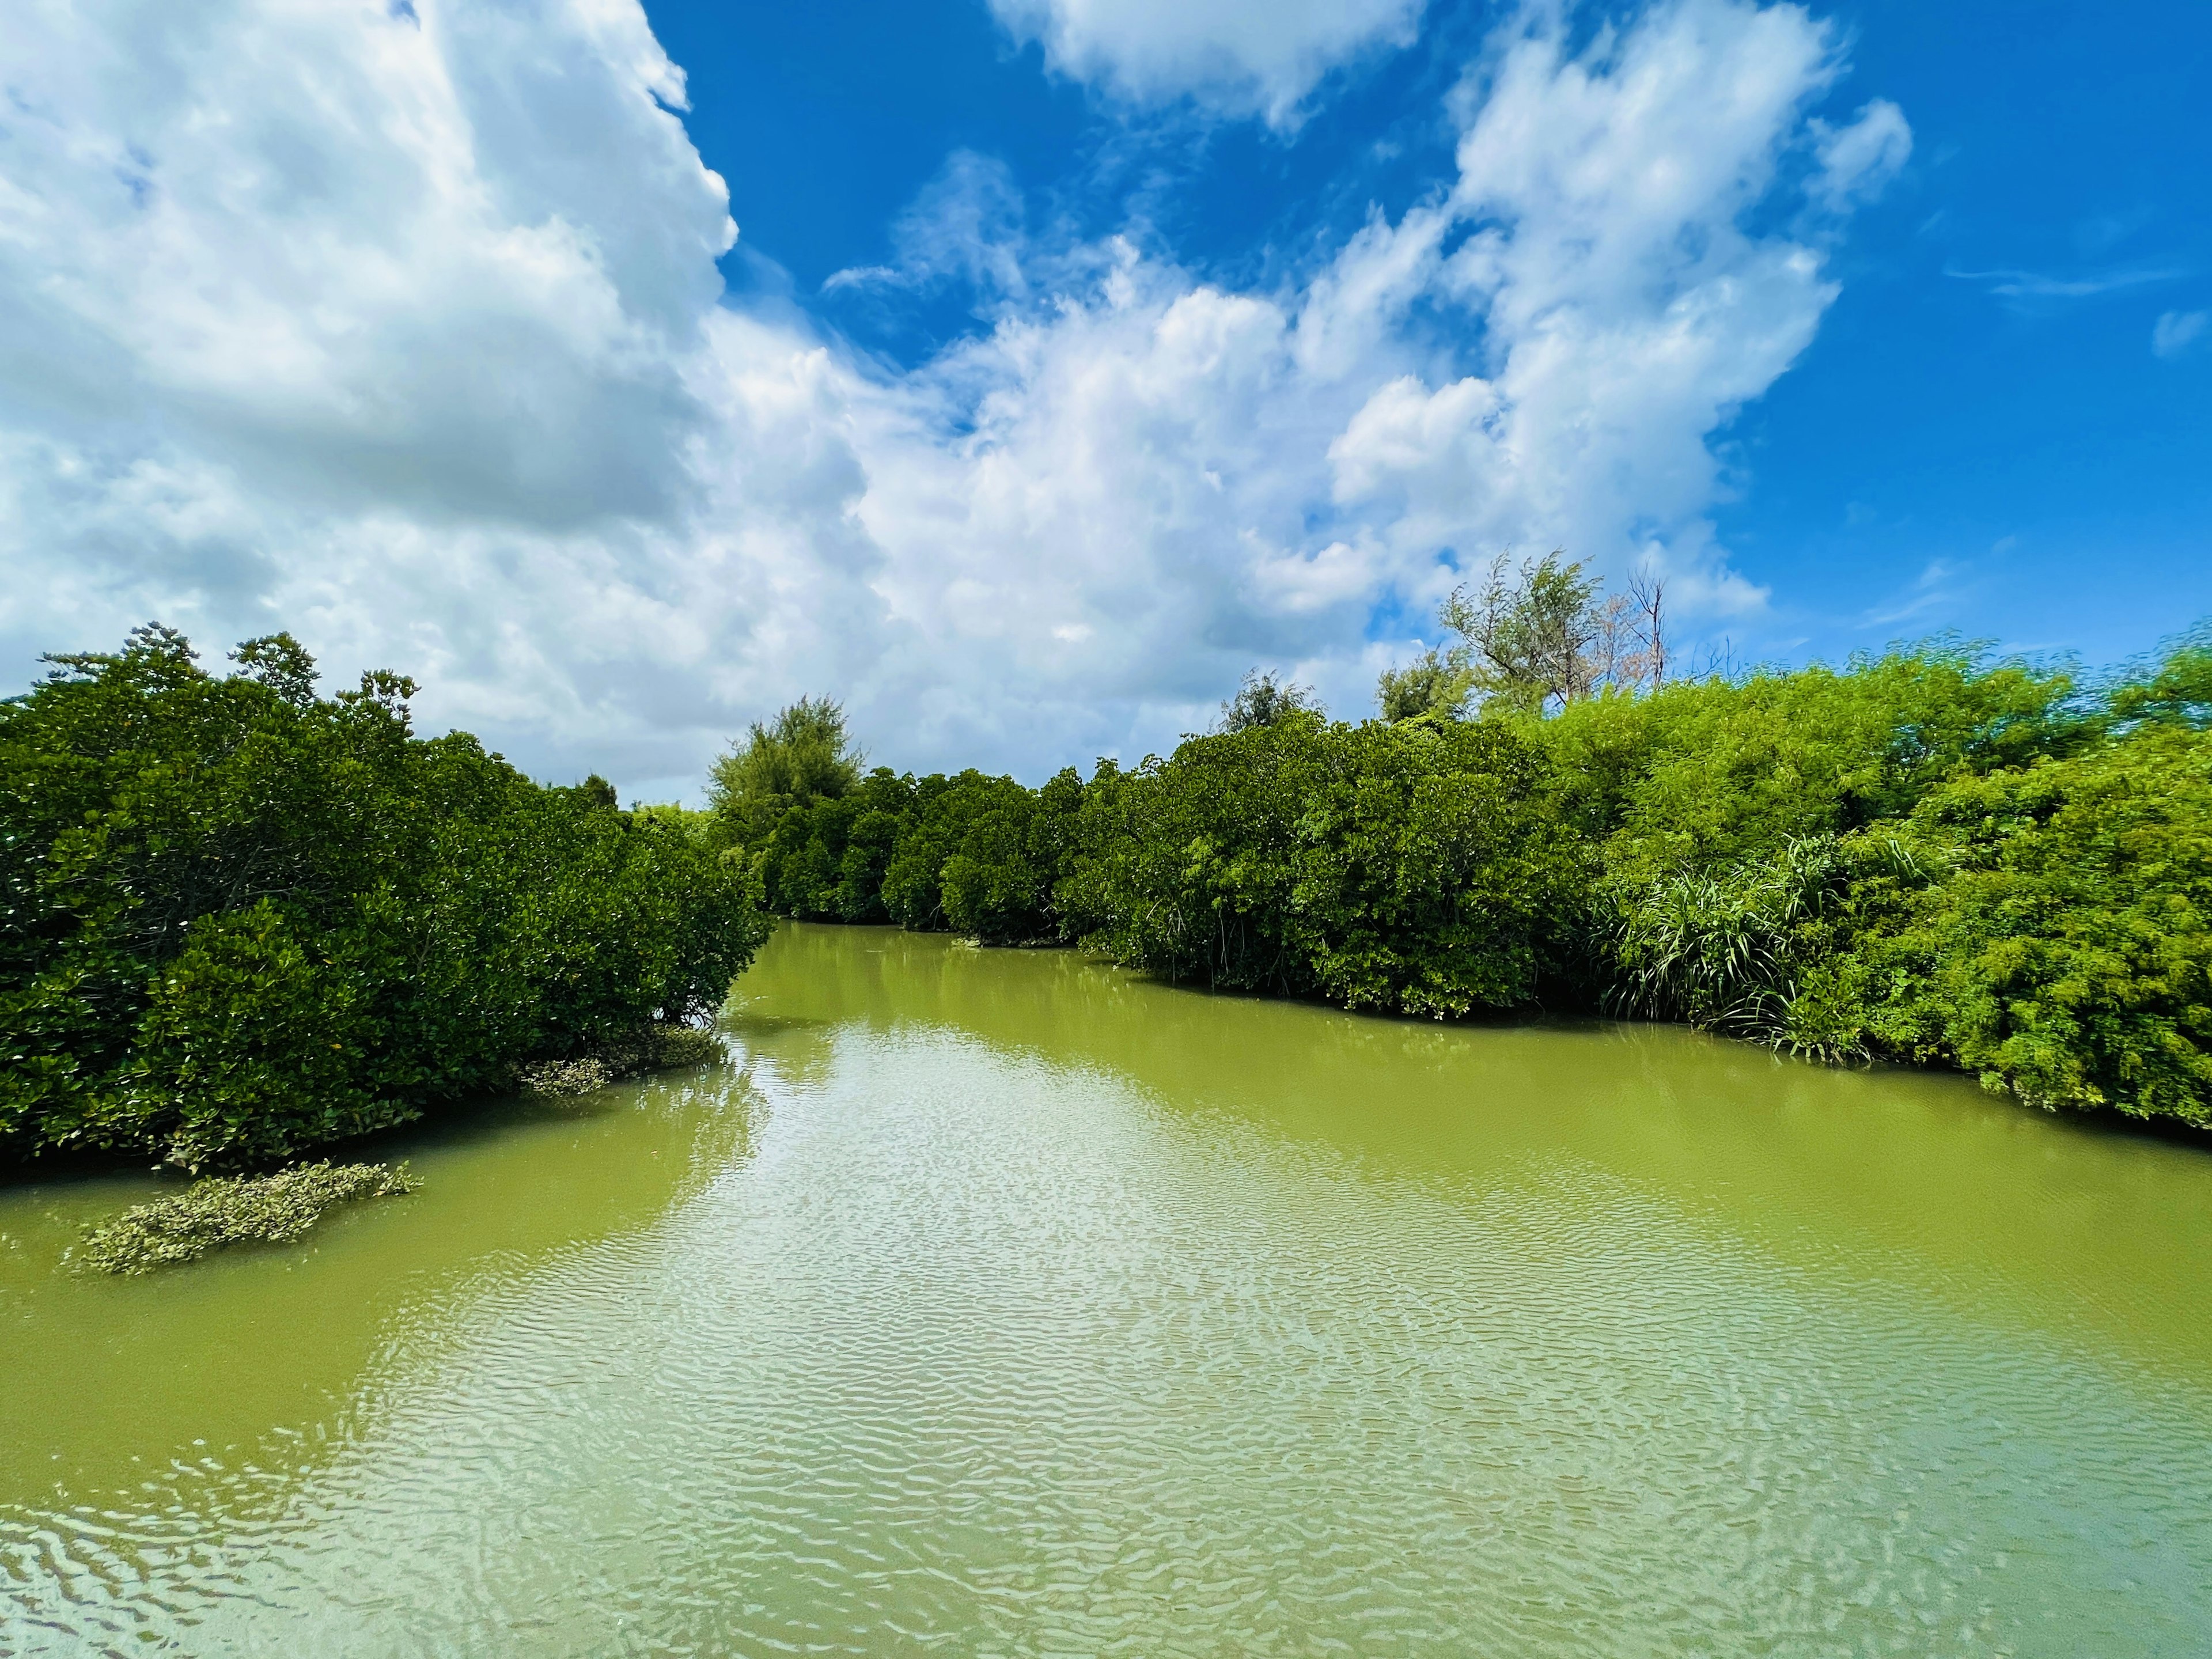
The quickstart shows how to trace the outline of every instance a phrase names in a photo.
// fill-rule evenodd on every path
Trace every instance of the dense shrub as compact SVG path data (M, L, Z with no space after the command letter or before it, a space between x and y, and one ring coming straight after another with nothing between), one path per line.
M1961 647L1938 647L1856 662L1840 672L1823 667L1670 684L1648 696L1606 695L1569 704L1553 718L1518 722L1549 753L1565 810L1583 833L1604 843L1606 872L1616 882L1643 883L1686 869L1711 869L1771 854L1792 840L1844 833L1907 813L1927 791L1955 775L2021 763L2037 756L2068 752L2090 738L2093 727L2072 705L2070 680L2010 664L1986 666Z
M1087 783L1066 771L1036 793L975 772L915 781L878 770L854 793L793 809L749 852L784 913L958 929L993 940L1066 939L1184 981L1434 1017L1536 1006L1595 1008L1687 1023L1830 1061L1876 1058L1960 1066L2028 1102L2212 1122L2212 647L2203 636L2092 695L2065 674L1988 660L1950 641L1846 665L1645 686L1585 675L1583 692L1492 697L1476 719L1461 718L1466 674L1439 692L1387 675L1382 692L1403 720L1333 724L1297 697L1242 692L1218 730L1124 773L1104 762Z
M1571 764L1609 720L1650 732L1607 814L1584 819L1604 840L1613 927L1610 1000L1631 1012L1690 1022L1829 1060L1870 1057L1958 1066L2029 1102L2207 1122L2212 1115L2212 740L2202 731L2202 647L2187 647L2142 681L2115 687L2101 708L2076 702L2067 680L2008 665L1984 671L1954 650L1887 659L1838 676L1820 671L1673 690L1626 708L1576 708L1547 726L1569 788L1590 797L1593 767Z
M790 807L750 852L771 908L798 919L895 923L916 930L956 930L996 943L1019 943L1058 936L1051 892L1069 866L1069 835L1083 799L1084 784L1071 769L1034 792L1010 779L972 772L916 779L878 768L846 793ZM735 823L731 836L747 856Z
M878 923L887 920L883 883L901 832L915 804L916 787L913 781L878 768L846 794L793 805L775 824L759 853L764 893L779 914L805 919Z
M1066 903L1086 918L1091 938L1122 960L1218 987L1324 996L1349 1006L1442 1016L1530 1005L1565 960L1583 900L1583 848L1559 834L1539 750L1504 723L1346 726L1306 716L1198 738L1121 778L1084 841L1090 854L1066 888Z
M1612 958L1605 1000L1613 1010L1645 1018L1678 1020L1751 1040L1840 1059L1861 1051L1852 1041L1824 1041L1792 1024L1804 977L1826 954L1828 922L1838 908L1849 876L1833 836L1790 839L1777 854L1719 870L1679 870L1617 897L1606 943Z
M1950 781L1920 803L1897 841L1907 874L1865 885L1858 936L1828 975L1828 1000L1855 1010L1867 1047L1902 1059L1955 1063L2026 1100L2050 1106L2115 1107L2132 1114L2212 1125L2212 733L2166 726L2137 731L2089 753Z
M0 708L0 1151L21 1156L53 1146L162 1153L190 1167L264 1163L416 1116L433 1103L508 1085L518 1062L592 1052L714 1008L766 933L745 873L681 823L619 813L604 786L540 787L463 733L420 740L410 731L407 680L374 673L355 691L317 698L311 660L283 635L240 647L239 675L207 674L179 635L149 628L115 654L64 658L40 686Z

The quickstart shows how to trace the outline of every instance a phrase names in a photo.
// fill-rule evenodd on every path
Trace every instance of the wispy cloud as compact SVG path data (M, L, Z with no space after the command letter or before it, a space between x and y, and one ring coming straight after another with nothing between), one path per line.
M2199 310L2188 312L2169 311L2161 314L2154 325L2151 343L2154 354L2161 358L2175 358L2192 345L2203 333L2211 313Z
M1808 185L1809 192L1832 210L1842 211L1853 203L1875 198L1905 165L1911 152L1911 133L1902 111L1891 100L1877 99L1863 106L1851 123L1838 129L1816 119L1810 124L1820 169Z
M2178 279L2188 272L2172 267L2133 266L2114 268L2069 276L2059 276L2015 268L2002 268L1978 271L1947 266L1943 274L1955 279L1984 283L1993 295L2017 301L2056 301L2086 299Z
M832 273L822 284L823 292L830 293L880 285L911 286L911 279L907 272L890 265L877 264L844 268Z
M949 282L963 282L982 299L1018 298L1026 292L1031 253L1024 224L1024 202L1008 167L1000 161L963 149L955 151L891 228L895 263L846 268L833 274L823 283L823 293L872 289L933 289Z
M1940 558L1932 560L1909 586L1884 603L1862 614L1859 625L1865 628L1893 628L1905 623L1923 620L1948 605L1958 597L1957 579L1963 574L1959 565ZM2012 538L2007 537L1992 551L2002 551Z

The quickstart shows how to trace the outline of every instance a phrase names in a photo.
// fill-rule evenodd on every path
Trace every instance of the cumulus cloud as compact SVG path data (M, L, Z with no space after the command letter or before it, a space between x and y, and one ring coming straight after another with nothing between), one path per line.
M575 3L563 27L540 29L500 7L425 7L419 23L373 0L308 8L222 0L179 10L128 0L89 7L27 0L0 25L13 101L0 142L1 409L12 424L107 447L127 428L150 455L164 440L188 446L193 464L237 468L289 500L422 513L485 514L554 526L614 512L665 512L685 485L678 451L696 418L674 364L694 346L720 286L712 263L732 236L722 182L702 166L675 114L684 85L635 9Z
M425 681L424 723L470 725L544 775L600 770L634 790L688 785L721 737L801 690L845 695L874 751L901 764L991 763L1024 772L1171 743L1255 661L1289 669L1352 711L1470 559L1561 544L1611 570L1655 562L1709 615L1758 605L1715 541L1709 514L1730 486L1712 439L1802 352L1833 294L1815 243L1745 226L1790 156L1821 142L1808 112L1838 72L1830 33L1795 7L1676 0L1577 48L1542 17L1501 33L1451 106L1461 131L1455 173L1395 222L1378 216L1298 282L1249 293L1196 279L1165 252L1127 240L1037 246L1002 168L958 156L900 230L899 280L964 280L984 295L986 325L911 371L890 368L805 322L721 304L714 260L732 238L725 192L683 133L683 87L632 0L418 0L411 15L360 3L27 0L0 23L15 103L0 130L0 642L20 677L35 650L100 645L153 615L218 644L288 625L341 671L389 663Z
M1054 68L1133 101L1152 104L1188 96L1226 116L1259 116L1277 128L1294 125L1309 95L1332 70L1377 50L1410 46L1416 36L1424 0L1280 0L1262 7L1243 0L989 0L993 11L1018 39L1041 41Z

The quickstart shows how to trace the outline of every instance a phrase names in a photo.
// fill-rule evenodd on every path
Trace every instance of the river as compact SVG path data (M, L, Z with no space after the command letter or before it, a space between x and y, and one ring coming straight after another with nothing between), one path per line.
M2172 1656L2212 1644L2212 1154L2007 1105L1956 1077L1817 1069L1676 1030L1583 1022L1448 1028L1168 988L1064 952L996 951L883 930L785 927L738 986L725 1021L735 1061L556 1105L502 1103L376 1149L412 1159L424 1191L342 1212L308 1238L131 1281L70 1273L63 1255L85 1225L155 1189L150 1174L0 1188L0 1652L321 1655L1577 1656Z

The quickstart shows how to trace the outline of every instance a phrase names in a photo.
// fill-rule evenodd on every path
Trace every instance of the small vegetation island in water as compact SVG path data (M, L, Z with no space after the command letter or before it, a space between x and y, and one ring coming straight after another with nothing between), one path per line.
M957 931L992 944L1074 944L1181 981L1434 1018L1549 1008L1679 1021L1835 1063L1873 1059L1958 1067L2027 1103L2212 1126L2212 640L2201 630L2154 664L2094 681L1939 641L1831 667L1670 673L1658 587L1608 600L1582 568L1556 556L1492 569L1443 607L1450 643L1381 678L1378 718L1332 722L1301 687L1250 675L1212 730L1127 770L1108 760L1030 788L1010 778L865 770L834 701L795 703L717 762L707 810L619 805L607 785L539 786L466 734L413 735L405 678L383 672L325 698L309 657L286 635L247 641L218 675L168 629L142 629L116 653L64 656L32 690L0 704L0 1164L76 1151L159 1159L191 1172L262 1171L469 1097L520 1088L557 1095L720 1052L700 1029L780 916ZM325 1166L280 1188L229 1180L127 1221L115 1262L176 1259L235 1237L291 1237L329 1202L407 1186L378 1166Z
M306 1235L335 1204L410 1194L420 1185L404 1169L370 1164L338 1166L323 1161L296 1165L260 1176L210 1177L195 1182L183 1192L133 1207L92 1231L77 1254L81 1264L94 1271L132 1276L191 1260L216 1249L246 1243L285 1243Z

